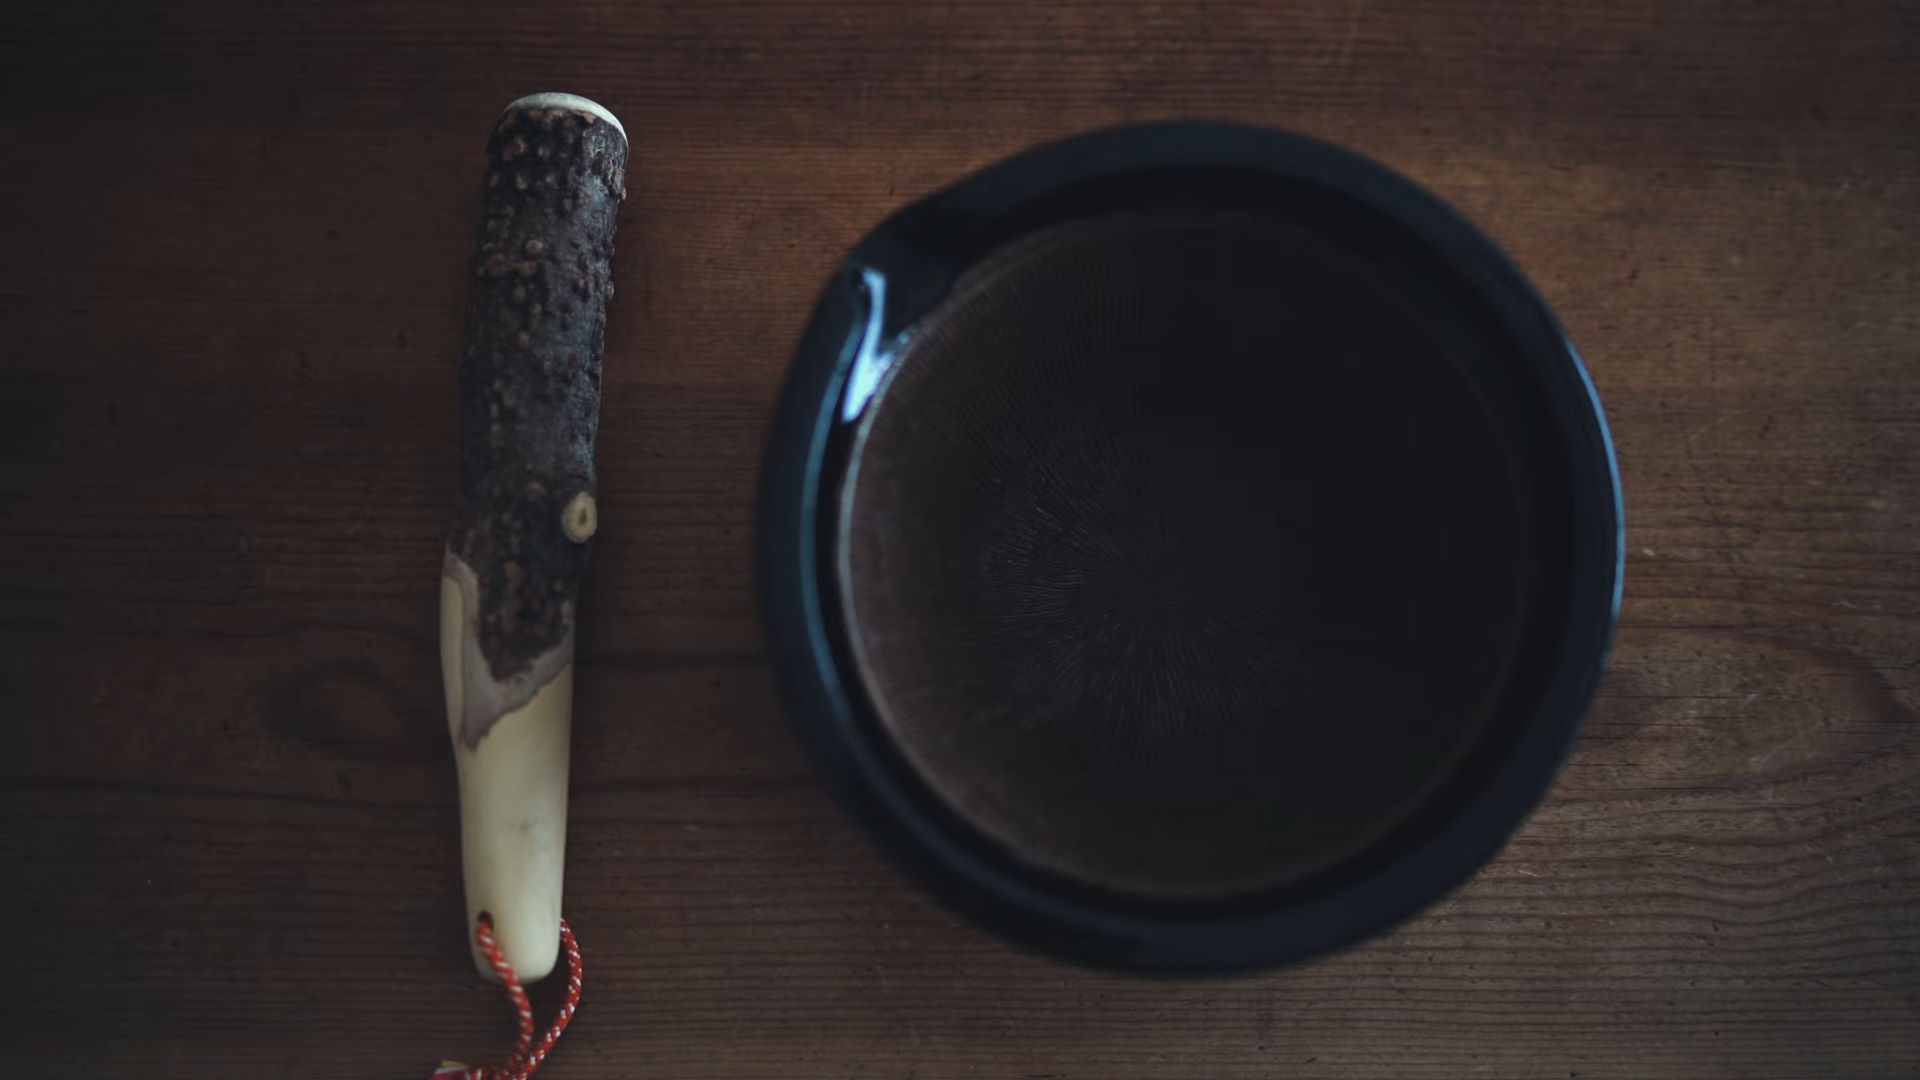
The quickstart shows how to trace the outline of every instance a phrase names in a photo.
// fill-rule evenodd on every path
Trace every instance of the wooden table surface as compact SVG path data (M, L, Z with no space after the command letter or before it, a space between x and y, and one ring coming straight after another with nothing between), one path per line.
M607 338L600 543L583 630L567 906L587 948L587 1002L544 1076L681 1078L1895 1077L1920 1071L1920 14L1912 4L1702 2L928 3L877 1L18 4L0 13L0 680L8 715L0 778L0 913L9 968L0 1013L7 1076L421 1077L439 1057L497 1058L510 1032L504 1001L470 972L461 935L454 783L437 678L435 591L453 472L454 361L485 129L505 101L536 88L586 92L622 116L635 143ZM1625 478L1631 559L1616 660L1585 734L1550 798L1491 867L1436 908L1383 939L1304 968L1226 982L1154 983L1073 970L1001 946L935 907L883 865L823 795L784 722L758 639L749 568L757 453L790 348L836 256L892 206L1025 145L1094 125L1179 115L1269 121L1343 142L1419 178L1485 225L1535 277L1582 347L1611 413Z

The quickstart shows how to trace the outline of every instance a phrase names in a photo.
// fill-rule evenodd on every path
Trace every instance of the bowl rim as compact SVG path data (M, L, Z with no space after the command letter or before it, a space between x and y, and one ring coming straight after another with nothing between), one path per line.
M1008 940L1078 962L1143 973L1194 974L1251 970L1318 956L1383 930L1419 912L1468 878L1493 856L1541 800L1573 745L1604 668L1617 619L1624 571L1624 526L1617 460L1596 389L1579 355L1532 284L1495 244L1437 196L1383 165L1318 140L1269 128L1210 121L1111 127L1040 146L994 164L896 212L859 243L830 277L798 346L775 414L761 475L756 559L763 632L795 729L840 803L896 865L948 906ZM1218 906L1148 901L1077 883L1021 863L943 802L885 739L848 661L826 557L846 445L901 333L933 306L967 267L1035 226L1034 210L1094 183L1188 169L1224 170L1335 192L1395 221L1471 286L1537 376L1552 414L1549 426L1571 474L1570 556L1557 644L1530 715L1472 796L1398 856L1315 894Z

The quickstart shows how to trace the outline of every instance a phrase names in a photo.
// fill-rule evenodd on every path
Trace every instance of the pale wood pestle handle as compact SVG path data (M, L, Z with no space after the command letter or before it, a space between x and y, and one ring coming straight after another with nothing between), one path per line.
M575 609L597 513L592 456L598 420L606 303L612 295L611 260L616 213L623 194L628 141L620 124L603 106L571 94L536 94L509 105L489 138L459 377L460 441L459 486L442 574L441 655L450 730L459 774L468 941L475 918L488 915L503 953L525 982L548 975L557 958L565 840ZM492 966L476 948L475 966L491 979Z

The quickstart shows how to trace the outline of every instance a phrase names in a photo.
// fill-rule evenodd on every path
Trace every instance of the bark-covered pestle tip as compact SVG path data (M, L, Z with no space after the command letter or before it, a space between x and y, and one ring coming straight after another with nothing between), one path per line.
M537 109L565 109L593 116L611 125L624 141L627 137L623 125L611 111L589 98L565 92L541 92L527 95L512 102L503 111L502 116L519 111Z
M461 456L449 551L475 576L474 611L479 649L495 682L529 678L549 658L570 651L576 602L589 552L580 520L567 509L575 495L594 492L593 448L598 423L607 303L613 293L612 256L617 211L625 190L626 139L605 109L573 95L532 95L505 110L487 141L460 369Z

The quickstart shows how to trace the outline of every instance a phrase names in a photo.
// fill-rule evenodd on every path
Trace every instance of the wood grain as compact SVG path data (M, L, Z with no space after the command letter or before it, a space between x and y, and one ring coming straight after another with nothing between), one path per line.
M433 643L435 581L454 468L453 375L482 138L497 108L530 89L573 89L610 105L634 140L608 335L596 578L584 621L568 906L588 953L586 1004L544 1076L765 1077L1896 1077L1920 1072L1920 39L1911 3L1353 1L1343 4L752 2L24 3L0 10L0 207L0 670L12 749L0 767L0 906L12 970L0 1000L9 1076L420 1076L443 1055L488 1060L506 1046L507 1011L468 969L459 924L457 829ZM1485 225L1535 276L1583 348L1612 414L1625 472L1632 558L1615 667L1585 736L1549 801L1493 865L1436 909L1384 939L1306 968L1220 983L1154 983L1083 973L1007 950L934 908L878 861L824 798L783 724L758 643L748 563L757 454L776 385L818 285L841 251L891 206L1026 144L1101 123L1194 114L1282 124L1352 145L1421 179Z

